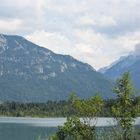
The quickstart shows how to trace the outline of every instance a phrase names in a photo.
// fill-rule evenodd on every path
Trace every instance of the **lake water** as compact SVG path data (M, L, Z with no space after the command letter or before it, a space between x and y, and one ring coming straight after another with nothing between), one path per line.
M56 127L60 125L63 125L66 120L66 118L22 118L4 117L0 117L0 140L38 140L38 138L41 134L42 138L42 140L45 140L46 136L53 134L57 129ZM98 118L96 122L96 126L108 126L116 124L112 118ZM140 125L140 118L137 118L136 123L136 124Z

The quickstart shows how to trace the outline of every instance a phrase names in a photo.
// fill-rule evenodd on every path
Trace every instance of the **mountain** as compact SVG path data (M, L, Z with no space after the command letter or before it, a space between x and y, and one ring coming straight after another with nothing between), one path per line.
M119 59L110 64L110 65L99 69L98 72L102 73L103 74L107 72L107 70L108 70L114 66L126 57L127 56L121 56Z
M103 74L111 79L117 80L115 79L119 78L124 72L130 71L131 76L132 80L134 83L135 88L138 90L140 90L140 44L138 44L135 46L135 50L132 52L127 56L122 57L118 60L113 63L114 64L108 67L105 68L107 69L101 69L98 71L103 73Z
M45 102L48 100L59 100L68 99L70 92L75 92L79 96L83 98L87 98L93 95L98 91L104 98L108 98L112 96L111 93L111 85L112 87L111 81L106 78L101 74L96 71L90 65L81 62L68 55L63 55L57 54L45 48L39 46L29 41L24 38L19 36L3 35L1 33L0 38L0 101L6 101L33 102Z

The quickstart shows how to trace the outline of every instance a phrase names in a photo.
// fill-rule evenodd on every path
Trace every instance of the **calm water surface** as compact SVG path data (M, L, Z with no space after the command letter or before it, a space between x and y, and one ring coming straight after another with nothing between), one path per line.
M46 136L48 136L52 134L57 130L57 126L59 125L63 125L63 123L67 120L64 118L48 118L44 119L36 118L24 118L0 117L0 140L38 140L38 138L41 134L42 138L42 140L45 140ZM114 120L110 118L99 118L96 124L98 126L109 126L114 124ZM140 119L139 117L136 121L137 124L140 124Z

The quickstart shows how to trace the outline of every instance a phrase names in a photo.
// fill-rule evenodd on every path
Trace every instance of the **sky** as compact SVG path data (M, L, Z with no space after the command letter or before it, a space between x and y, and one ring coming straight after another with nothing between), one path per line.
M140 0L68 0L70 1L64 0L0 0L0 33L5 34L19 35L24 37L41 46L43 46L57 53L62 54L68 54L72 56L77 59L90 64L96 69L103 67L108 65L120 57L126 55L130 52L134 50L136 44L140 43Z

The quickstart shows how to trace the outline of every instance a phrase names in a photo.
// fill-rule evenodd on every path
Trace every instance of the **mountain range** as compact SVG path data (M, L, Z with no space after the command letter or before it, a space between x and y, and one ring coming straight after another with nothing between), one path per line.
M114 97L111 90L112 86L112 81L107 78L102 74L98 72L92 67L89 64L81 62L68 55L57 54L48 49L39 46L31 42L20 36L12 35L6 35L0 34L0 100L3 101L31 102L45 102L49 100L63 100L68 99L70 93L75 92L79 96L83 98L88 98L94 95L98 92L103 98L107 98Z
M135 50L128 55L126 56L121 57L120 59L112 63L111 65L104 68L102 68L98 71L100 72L106 76L107 77L113 80L115 80L120 77L123 73L129 71L130 73L131 78L134 84L135 89L138 91L140 90L140 44L138 44L135 46Z

